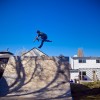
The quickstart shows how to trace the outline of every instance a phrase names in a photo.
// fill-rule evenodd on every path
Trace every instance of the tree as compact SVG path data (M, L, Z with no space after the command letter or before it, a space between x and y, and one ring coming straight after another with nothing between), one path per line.
M18 50L17 50L15 55L17 56L21 56L28 51L27 49L23 48Z

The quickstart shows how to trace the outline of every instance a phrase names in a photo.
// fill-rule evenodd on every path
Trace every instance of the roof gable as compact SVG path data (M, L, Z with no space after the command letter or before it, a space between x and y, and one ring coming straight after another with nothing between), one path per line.
M32 48L32 49L22 55L23 56L44 56L42 55L47 56L49 56L38 49L36 48Z

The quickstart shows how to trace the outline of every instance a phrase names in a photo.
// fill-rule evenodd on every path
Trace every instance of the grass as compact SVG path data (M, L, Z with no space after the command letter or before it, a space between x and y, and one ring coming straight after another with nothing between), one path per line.
M100 81L96 82L91 82L85 83L87 82L79 84L71 83L71 88L72 96L74 100L100 100Z
M100 88L100 81L96 81L98 82L87 82L89 83L83 82L82 84L92 89L95 88Z

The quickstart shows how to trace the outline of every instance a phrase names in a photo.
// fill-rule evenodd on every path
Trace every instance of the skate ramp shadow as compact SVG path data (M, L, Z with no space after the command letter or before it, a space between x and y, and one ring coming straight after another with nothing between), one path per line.
M0 97L6 96L9 92L9 87L7 83L7 82L3 76L0 80Z

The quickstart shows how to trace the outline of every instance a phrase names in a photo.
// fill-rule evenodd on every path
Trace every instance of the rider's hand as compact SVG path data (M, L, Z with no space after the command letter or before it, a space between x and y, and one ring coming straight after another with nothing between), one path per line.
M37 40L39 41L39 38L37 36L36 39Z

